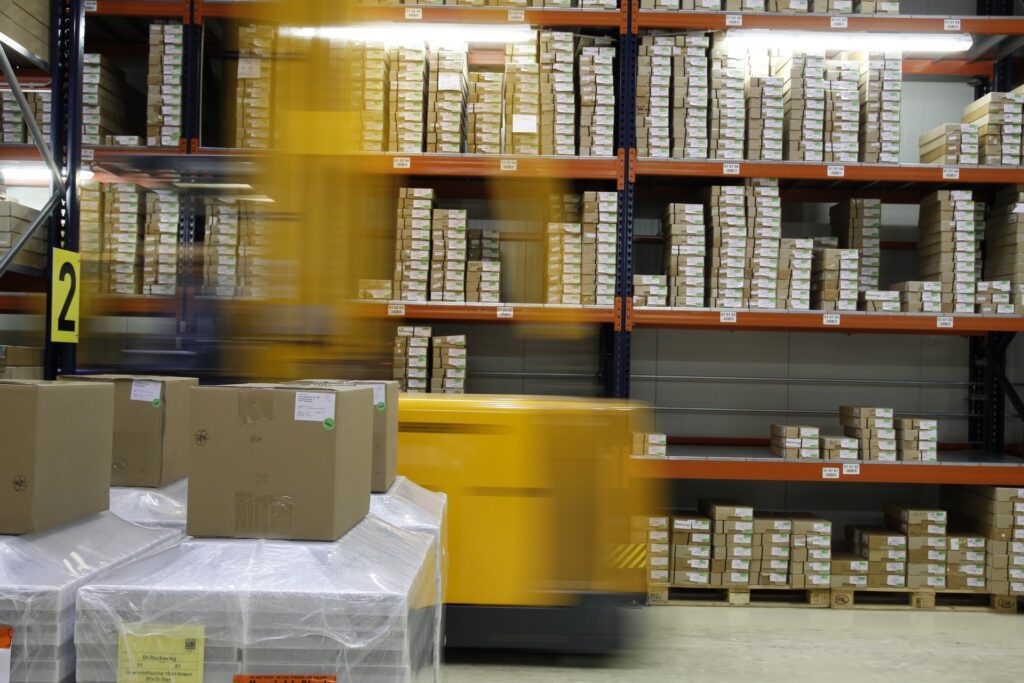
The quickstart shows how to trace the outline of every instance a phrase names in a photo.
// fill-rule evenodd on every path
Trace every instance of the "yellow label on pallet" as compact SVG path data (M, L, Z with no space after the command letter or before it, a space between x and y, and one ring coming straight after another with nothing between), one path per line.
M201 626L163 626L147 625L143 627L148 633L122 633L119 639L117 683L148 683L152 681L167 681L171 683L203 683L205 643L205 628Z

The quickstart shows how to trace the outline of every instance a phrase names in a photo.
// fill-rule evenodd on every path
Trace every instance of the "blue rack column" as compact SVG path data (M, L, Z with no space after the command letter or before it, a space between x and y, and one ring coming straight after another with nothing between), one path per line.
M81 162L82 106L82 89L85 19L83 0L60 0L51 4L51 72L52 84L51 129L52 147L56 164L65 171L65 194L51 223L49 243L51 247L77 252L79 248L79 224L78 179ZM52 342L53 274L53 258L47 267L46 329L44 371L46 379L53 379L60 375L75 373L77 362L76 345Z

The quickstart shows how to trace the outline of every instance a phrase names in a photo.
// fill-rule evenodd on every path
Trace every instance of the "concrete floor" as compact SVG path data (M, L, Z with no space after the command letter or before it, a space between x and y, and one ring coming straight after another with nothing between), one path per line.
M606 681L648 683L685 680L703 683L748 683L772 681L830 683L890 681L904 683L920 681L1003 682L1024 679L1024 615L1001 615L988 613L761 608L687 607L651 607L637 613L638 643L621 657L595 662L584 659L484 653L450 657L443 672L447 682L555 681L596 683Z

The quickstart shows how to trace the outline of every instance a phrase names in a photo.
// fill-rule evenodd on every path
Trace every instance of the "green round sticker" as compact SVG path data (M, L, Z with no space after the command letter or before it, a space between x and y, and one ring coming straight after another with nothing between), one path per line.
M378 411L384 411L386 407L385 403L384 402L380 402L376 404L376 407Z
M326 431L333 431L336 424L334 418L328 418L323 421L323 426Z
M158 398L159 399L155 399L152 401L152 405L157 408L158 408L162 405L162 401Z

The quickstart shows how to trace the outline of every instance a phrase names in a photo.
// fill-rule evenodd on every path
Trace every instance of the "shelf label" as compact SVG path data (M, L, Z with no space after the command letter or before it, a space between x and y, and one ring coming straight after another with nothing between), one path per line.
M945 180L960 180L960 167L943 167L942 172L942 178Z
M734 311L722 311L720 314L720 323L724 323L733 324L737 322L737 313Z
M500 170L504 172L514 172L518 171L518 160L514 159L501 159L500 162Z
M860 476L860 463L853 463L851 464L843 464L842 469L842 474L845 476Z
M951 316L938 316L936 319L936 327L940 329L952 329L954 326L954 318Z
M822 479L829 480L836 480L840 479L840 467L822 467Z
M406 170L411 169L411 157L393 157L393 168Z
M172 680L181 683L201 683L203 679L205 654L205 626L182 626L178 627L153 627L155 632L151 634L122 633L118 639L117 680L123 683L141 683L145 681Z
M961 31L961 19L944 19L944 31L950 31L957 32Z
M827 167L827 177L840 178L845 177L845 166L837 165L831 165Z
M496 314L498 319L514 319L514 307L509 305L497 306L497 310Z
M508 12L508 22L516 22L520 23L525 21L525 11L521 9L510 9Z
M336 675L266 675L268 674L257 675L235 674L232 679L232 683L336 683L337 679Z
M825 313L823 316L823 325L828 326L841 326L841 315L838 313Z
M848 29L848 18L844 16L831 16L830 27L833 29Z
M388 304L388 317L404 317L406 314L406 309L404 304Z
M405 20L418 21L423 19L423 12L422 8L413 7L405 8Z
M724 163L722 171L723 175L739 175L741 171L740 164L736 163Z
M81 157L82 161L93 161L95 157L95 150L92 148L82 148L81 153Z
M98 9L98 4L96 0L85 0L84 4L83 2L85 12L96 12Z
M741 27L743 24L743 19L742 15L727 14L725 18L725 23L727 27Z

